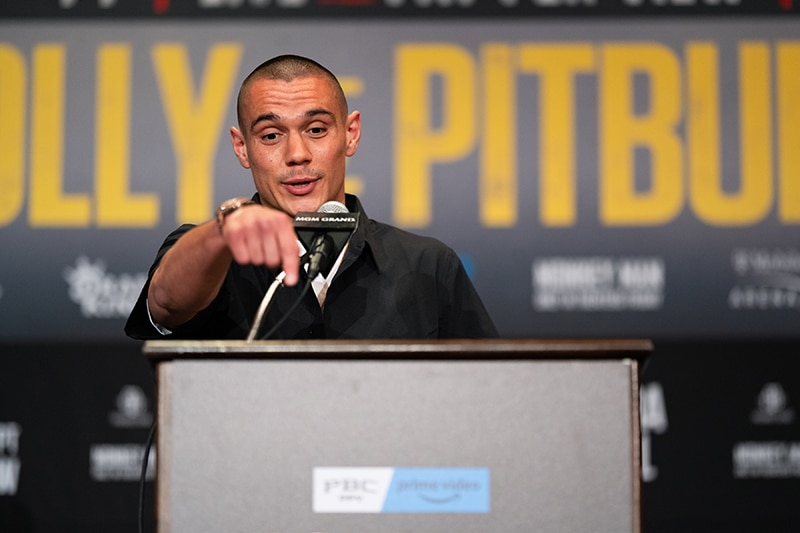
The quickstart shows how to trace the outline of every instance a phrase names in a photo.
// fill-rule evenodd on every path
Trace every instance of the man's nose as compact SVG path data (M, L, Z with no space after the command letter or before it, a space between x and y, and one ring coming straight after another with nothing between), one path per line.
M288 139L287 163L291 165L303 164L309 162L311 159L311 153L306 140L301 133L290 133Z

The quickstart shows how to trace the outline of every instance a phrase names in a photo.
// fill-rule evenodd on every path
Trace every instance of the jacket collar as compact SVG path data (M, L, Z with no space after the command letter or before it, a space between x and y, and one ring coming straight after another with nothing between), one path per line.
M366 260L370 261L379 274L387 268L389 259L384 244L377 238L375 225L369 218L356 195L346 194L345 204L349 212L358 213L359 217L358 225L350 240L345 258L339 270L344 270L363 254Z

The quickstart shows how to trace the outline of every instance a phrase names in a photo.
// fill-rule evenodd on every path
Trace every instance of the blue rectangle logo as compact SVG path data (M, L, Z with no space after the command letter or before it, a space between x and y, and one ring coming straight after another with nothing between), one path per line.
M490 477L488 468L396 468L381 512L390 513L488 513L490 509Z

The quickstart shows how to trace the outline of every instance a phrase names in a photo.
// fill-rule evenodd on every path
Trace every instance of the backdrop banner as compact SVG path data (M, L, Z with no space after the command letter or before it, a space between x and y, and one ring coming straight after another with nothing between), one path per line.
M615 19L547 19L415 21L246 21L184 22L121 20L62 22L0 21L0 240L5 259L0 265L0 339L112 339L120 337L122 325L161 241L178 223L206 221L223 199L253 194L251 176L234 160L228 128L236 123L235 100L240 80L263 60L286 51L315 57L340 76L352 108L362 111L364 134L359 151L349 162L347 188L360 196L371 217L440 238L458 251L504 337L643 336L658 339L796 337L800 288L800 150L800 43L794 18L639 18L635 24Z

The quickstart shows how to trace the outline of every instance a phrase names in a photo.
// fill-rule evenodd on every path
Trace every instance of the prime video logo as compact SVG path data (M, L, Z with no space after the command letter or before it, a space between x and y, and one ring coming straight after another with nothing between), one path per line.
M313 471L313 509L315 513L488 513L490 509L490 474L488 468L403 468L381 467L315 467Z

